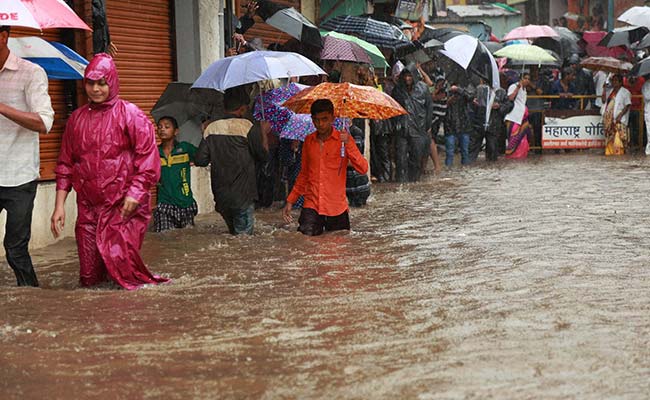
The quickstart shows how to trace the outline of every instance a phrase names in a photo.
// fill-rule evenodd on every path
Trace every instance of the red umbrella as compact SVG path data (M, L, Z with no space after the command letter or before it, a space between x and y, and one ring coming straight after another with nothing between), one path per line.
M323 48L319 57L323 60L347 61L351 62L372 64L372 62L368 54L364 51L362 47L355 43L331 36L325 36L323 39Z
M63 0L3 0L0 3L0 24L8 26L19 26L37 29L64 28L74 28L78 29L91 30Z
M630 50L622 46L612 47L609 48L604 46L600 46L599 44L607 34L607 32L601 31L587 31L583 33L582 39L585 43L585 50L588 55L594 57L612 57L617 58L624 55L628 58L634 57Z

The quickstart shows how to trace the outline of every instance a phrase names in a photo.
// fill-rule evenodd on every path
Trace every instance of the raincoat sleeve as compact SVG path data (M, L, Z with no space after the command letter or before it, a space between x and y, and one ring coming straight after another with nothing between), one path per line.
M351 165L358 173L362 174L366 174L368 171L368 163L367 161L360 152L354 140L348 140L345 146L348 157Z
M73 160L72 154L73 132L74 121L75 119L73 114L69 119L66 125L64 133L62 138L62 142L57 163L55 170L56 178L56 190L63 190L69 192L72 188Z
M211 161L210 156L210 152L208 144L206 138L202 139L196 152L194 158L194 164L200 167L204 167L209 165Z
M158 149L156 144L154 127L142 111L134 105L129 105L126 109L127 113L130 114L127 118L127 133L133 146L134 156L133 161L135 169L130 188L128 190L126 196L133 198L140 203L145 195L149 192L150 188L156 184L160 177L160 158Z

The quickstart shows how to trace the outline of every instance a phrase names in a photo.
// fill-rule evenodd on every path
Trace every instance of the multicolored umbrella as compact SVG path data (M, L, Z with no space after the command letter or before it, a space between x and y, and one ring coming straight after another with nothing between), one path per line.
M322 83L317 86L306 89L286 101L283 106L299 114L309 114L312 102L321 99L330 99L334 105L336 116L340 117L373 119L378 120L391 118L400 115L408 114L403 107L388 95L372 87L351 84L347 83Z
M259 121L264 120L270 122L272 129L276 134L281 132L283 128L289 121L289 120L294 113L281 105L284 102L309 86L292 83L288 84L288 85L273 89L265 92L255 98L253 113L253 117Z
M323 49L321 50L320 57L323 60L327 60L346 61L350 62L371 64L372 62L368 54L365 52L361 46L353 42L348 41L331 36L325 36L323 39Z
M520 39L536 39L542 37L559 37L559 34L548 25L525 25L527 26L518 27L512 30L502 38L502 42L506 42L511 40Z
M316 131L316 129L312 121L311 115L307 114L296 114L292 112L291 116L280 132L279 136L280 138L304 141L308 135ZM333 125L338 131L348 130L351 125L350 119L346 118L336 118Z
M0 4L0 16L4 16L0 22L1 25L26 27L40 30L54 28L73 28L91 31L91 28L62 0L3 0Z

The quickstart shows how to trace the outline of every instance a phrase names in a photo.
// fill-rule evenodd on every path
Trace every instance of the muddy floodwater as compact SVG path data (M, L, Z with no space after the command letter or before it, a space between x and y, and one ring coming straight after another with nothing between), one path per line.
M213 214L200 217L195 228L161 234L148 234L143 252L150 269L174 279L172 284L129 292L108 287L90 290L78 288L78 263L73 239L32 252L42 289L15 288L13 274L5 262L0 269L0 391L2 399L158 398L357 399L650 399L650 157L607 158L594 154L574 153L533 156L524 162L482 163L435 177L427 175L422 183L375 185L368 207L352 210L353 233L309 238L295 232L296 225L284 226L277 210L258 211L254 237L230 237L222 220Z

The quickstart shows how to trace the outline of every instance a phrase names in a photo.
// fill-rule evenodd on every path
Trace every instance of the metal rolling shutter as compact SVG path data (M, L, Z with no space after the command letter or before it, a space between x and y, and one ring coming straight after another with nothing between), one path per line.
M69 113L68 107L66 101L64 81L52 80L49 83L49 93L51 98L52 106L55 112L55 118L53 128L48 134L40 135L40 169L41 181L53 180L55 177L54 170L58 156L61 143L62 136ZM11 37L32 36L38 36L50 41L61 41L61 34L59 30L47 30L42 33L38 31L18 28L12 28Z
M123 99L135 103L148 115L159 97L166 87L175 78L175 70L174 51L172 45L172 37L173 33L171 7L170 0L111 0L106 2L109 27L112 42L118 47L118 53L115 59L120 79L120 95Z
M255 24L245 34L246 39L250 40L257 37L261 38L266 46L272 43L283 43L290 39L290 36L278 30L263 22L259 16L255 16ZM301 11L301 0L275 0L273 2L295 8L299 11ZM245 11L244 5L248 4L248 0L236 0L235 5L236 9L235 14L239 16L243 15Z

